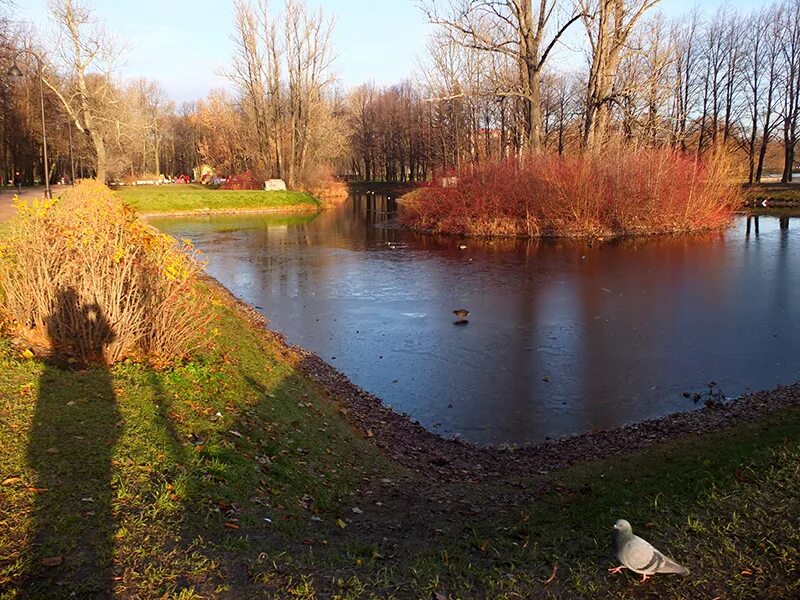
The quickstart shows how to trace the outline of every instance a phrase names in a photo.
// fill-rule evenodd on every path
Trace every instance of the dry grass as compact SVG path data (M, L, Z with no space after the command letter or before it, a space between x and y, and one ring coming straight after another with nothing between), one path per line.
M703 160L664 149L634 150L616 146L601 154L590 154L566 157L546 156L477 165L453 187L433 186L415 191L404 198L400 217L406 226L442 233L507 237L640 235L709 230L727 226L742 198L742 190L733 177L733 165L726 153L719 150Z
M166 362L185 355L199 342L201 333L208 323L195 292L196 277L202 268L189 244L176 244L172 239L157 233L137 219L132 209L101 184L92 181L82 183L58 200L18 201L18 214L9 225L7 239L0 254L0 288L4 294L3 309L15 326L16 334L34 347L83 362L99 361L113 364L127 357L145 357L158 362Z

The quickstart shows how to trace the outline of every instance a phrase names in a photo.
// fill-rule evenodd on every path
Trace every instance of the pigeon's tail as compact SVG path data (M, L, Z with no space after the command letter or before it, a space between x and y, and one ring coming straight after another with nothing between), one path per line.
M658 570L659 573L671 573L683 575L687 575L691 572L686 568L670 559L665 557L666 558L665 562Z

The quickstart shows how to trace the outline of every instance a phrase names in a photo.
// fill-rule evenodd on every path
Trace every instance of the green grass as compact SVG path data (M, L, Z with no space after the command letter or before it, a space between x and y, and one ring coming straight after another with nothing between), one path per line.
M773 183L769 184L759 184L749 187L748 194L751 198L758 201L765 200L776 202L795 202L800 203L800 184L788 184Z
M5 342L0 359L0 440L0 481L12 479L0 488L0 597L6 598L25 588L29 597L48 598L102 594L112 588L135 591L140 597L171 597L196 587L207 594L224 585L247 588L249 581L230 581L224 571L250 553L254 561L265 548L297 537L311 514L304 506L335 513L343 496L380 461L376 451L355 436L290 360L283 358L280 346L249 330L230 308L218 307L220 336L216 349L194 362L161 374L133 364L75 372L17 357ZM49 557L63 561L56 568L43 565ZM300 500L313 492L313 504Z
M197 184L181 185L121 187L118 193L140 213L164 213L249 210L312 210L320 207L321 203L306 192L282 191L235 191L213 190Z
M478 483L440 483L392 464L342 420L342 409L301 371L301 357L248 323L240 309L216 289L208 288L209 308L217 313L217 334L207 350L193 361L161 373L129 362L109 369L70 370L25 358L1 336L0 342L0 598L136 597L191 598L231 597L444 598L795 598L800 597L800 410L793 410L711 435L691 436L623 457L596 460L561 471L524 478ZM661 576L641 585L633 574L608 575L611 524L626 517L637 532L693 570L689 577ZM545 585L556 566L556 579Z

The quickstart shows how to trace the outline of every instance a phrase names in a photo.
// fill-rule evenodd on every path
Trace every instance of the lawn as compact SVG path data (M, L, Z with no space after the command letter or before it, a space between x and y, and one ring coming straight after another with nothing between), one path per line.
M283 191L235 191L213 190L197 184L123 187L117 192L139 212L144 214L194 212L268 211L296 210L315 210L321 207L321 202L305 192Z
M209 309L218 314L213 341L195 361L161 372L129 362L107 369L71 370L26 358L16 347L0 342L0 598L136 597L195 598L293 597L382 598L515 598L544 597L797 598L800 593L800 411L794 410L712 435L689 437L621 458L596 459L566 470L501 480L485 480L467 475L460 481L440 481L392 463L347 421L348 409L311 379L301 354L286 347L223 291L208 283ZM690 577L660 576L642 585L633 574L608 575L611 525L618 518L628 518L639 533L692 570Z
M756 184L752 186L745 186L748 192L748 196L751 200L760 201L767 200L771 202L788 203L800 203L800 184L764 183L766 184Z

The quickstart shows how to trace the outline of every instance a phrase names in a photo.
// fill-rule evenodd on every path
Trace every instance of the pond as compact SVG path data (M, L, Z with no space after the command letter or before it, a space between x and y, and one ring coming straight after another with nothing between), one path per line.
M152 220L153 224L173 236L190 238L206 253L209 273L245 301L258 307L289 341L314 352L395 409L445 437L458 435L477 444L528 443L629 423L701 406L683 393L706 395L714 382L714 392L729 397L800 380L800 257L797 253L800 225L790 218L760 216L758 232L740 217L729 231L703 235L608 241L484 241L428 236L391 227L394 200L377 194L358 194L338 209L316 215L270 216L227 216ZM454 325L453 309L469 309L469 324Z

